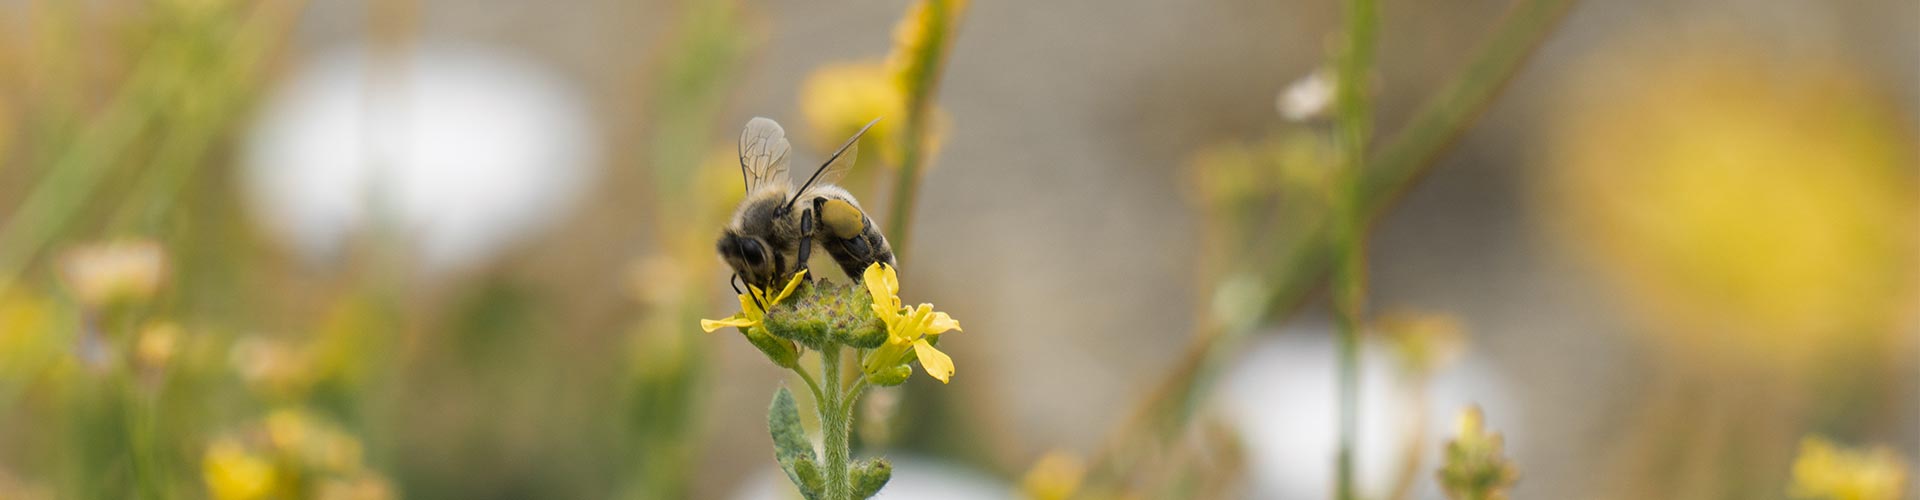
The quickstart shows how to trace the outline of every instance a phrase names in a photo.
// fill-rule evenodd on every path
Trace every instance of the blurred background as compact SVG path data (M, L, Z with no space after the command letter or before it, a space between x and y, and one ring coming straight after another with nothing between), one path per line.
M811 168L862 122L881 116L846 184L879 223L892 225L905 112L885 68L908 37L913 2L617 1L0 1L0 498L796 498L772 460L763 411L775 386L796 384L732 332L700 333L695 322L735 311L712 241L741 196L733 140L750 116L779 119L795 142L795 168ZM1369 498L1444 498L1432 475L1462 408L1481 406L1520 474L1513 498L1823 498L1819 477L1866 474L1893 486L1843 498L1920 498L1900 481L1920 468L1920 5L1912 1L1384 1L1373 95L1376 151L1422 137L1436 146L1383 190L1368 246L1370 317L1361 395L1360 490ZM967 326L941 346L959 365L951 385L914 381L868 394L856 425L858 450L893 457L897 474L880 498L1329 498L1334 458L1334 332L1311 249L1334 159L1325 68L1343 19L1339 2L961 1L937 87L915 209L896 239L905 301L936 303ZM1420 127L1435 109L1458 116L1444 132ZM1448 92L1463 81L1495 92L1483 100ZM1840 458L1807 458L1830 445Z

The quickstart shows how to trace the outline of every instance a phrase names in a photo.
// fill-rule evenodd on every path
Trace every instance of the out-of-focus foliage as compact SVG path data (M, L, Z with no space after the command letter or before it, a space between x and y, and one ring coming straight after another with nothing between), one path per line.
M1339 316L1347 330L1379 347L1393 413L1369 436L1402 453L1352 485L1383 500L1451 498L1912 498L1920 306L1920 189L1910 1L1760 3L1522 0L1495 5L1379 3L1378 57L1348 59L1360 2L915 2L799 4L760 1L570 2L0 1L0 499L793 498L782 476L825 485L821 442L820 382L780 368L813 366L816 346L839 342L878 353L838 373L874 387L838 408L849 495L909 498L986 491L1035 499L1263 498L1289 467L1252 430L1334 413L1352 387L1322 394L1270 379L1236 402L1207 390L1240 366L1266 363L1274 336L1330 336L1324 287L1331 262L1364 263L1333 291L1390 308ZM311 84L366 101L308 103L381 118L317 128L367 146L366 169L407 161L420 134L452 144L522 140L407 127L407 96L369 91L407 72L412 46L453 42L502 56L585 106L597 176L563 212L463 268L425 273L413 238L435 229L391 216L388 196L334 200L365 219L331 256L295 254L244 181L263 106ZM774 308L810 308L780 320L730 292L713 240L743 195L734 138L746 116L773 116L790 125L800 174L873 118L846 186L902 254L902 264L822 295L762 296ZM1437 410L1450 390L1483 396L1496 434L1471 410L1454 433ZM293 78L345 51L367 62L359 82ZM519 189L457 164L412 182ZM699 318L724 317L735 309L747 341L699 332ZM769 391L784 397L773 435L759 431ZM353 193L398 189L393 176L369 176ZM456 119L502 119L485 105L455 110Z

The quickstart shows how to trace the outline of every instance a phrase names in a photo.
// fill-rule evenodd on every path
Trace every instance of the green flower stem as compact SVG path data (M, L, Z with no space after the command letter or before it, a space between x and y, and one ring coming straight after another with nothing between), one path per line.
M1367 218L1363 213L1361 197L1371 112L1364 83L1370 79L1378 15L1375 0L1346 0L1346 35L1337 66L1337 125L1344 163L1332 198L1332 242L1337 252L1333 281L1333 306L1339 330L1338 345L1338 449L1336 457L1336 499L1352 500L1357 497L1354 476L1355 447L1358 437L1360 341L1365 307L1365 246Z
M824 401L824 396L820 386L812 375L803 369L796 365L793 369L808 386L816 402L820 402Z
M1189 350L1158 386L1112 443L1095 456L1090 481L1118 482L1128 477L1133 455L1180 431L1223 367L1243 352L1243 343L1265 323L1293 312L1308 299L1324 278L1331 251L1327 221L1301 228L1302 236L1274 256L1245 270L1257 279L1251 293L1261 306L1246 313L1208 319L1196 328ZM1368 162L1358 205L1362 215L1368 222L1384 213L1404 191L1426 175L1436 160L1460 135L1464 134L1539 45L1546 40L1577 0L1523 0L1512 7L1463 70L1430 96L1392 141L1385 142Z
M906 122L899 140L902 146L902 163L893 193L886 234L896 255L903 257L908 250L912 215L919 188L919 181L927 162L927 146L931 104L943 69L952 28L956 24L947 0L929 0L926 7L929 21L925 27L928 40L912 57L915 61L911 66L920 70L910 75L906 111Z
M852 406L847 396L851 395L841 381L842 371L840 361L841 347L835 346L821 351L822 367L822 378L826 379L825 398L816 404L821 423L824 445L825 464L826 500L851 500L849 432L850 428L850 419L846 408Z

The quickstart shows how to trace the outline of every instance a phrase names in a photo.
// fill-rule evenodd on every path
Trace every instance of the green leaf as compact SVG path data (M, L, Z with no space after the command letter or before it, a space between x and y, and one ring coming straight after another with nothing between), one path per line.
M874 496L890 480L892 469L890 462L884 458L874 458L854 465L851 477L854 498L864 499Z
M777 390L769 409L768 418L769 430L773 440L776 458L784 471L807 500L818 500L821 495L820 486L824 483L816 466L817 456L802 427L796 401L786 388L782 387Z

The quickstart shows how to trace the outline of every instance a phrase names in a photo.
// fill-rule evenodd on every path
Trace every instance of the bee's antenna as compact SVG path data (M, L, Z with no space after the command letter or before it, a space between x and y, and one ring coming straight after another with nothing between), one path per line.
M741 293L738 283L740 280L739 274L735 273L730 276L729 284L733 291L736 295Z
M793 197L783 206L782 211L786 212L790 211L792 206L798 199L820 176L828 167L851 147L873 126L881 119L875 118L860 129L851 137L812 174L807 181L794 191Z

